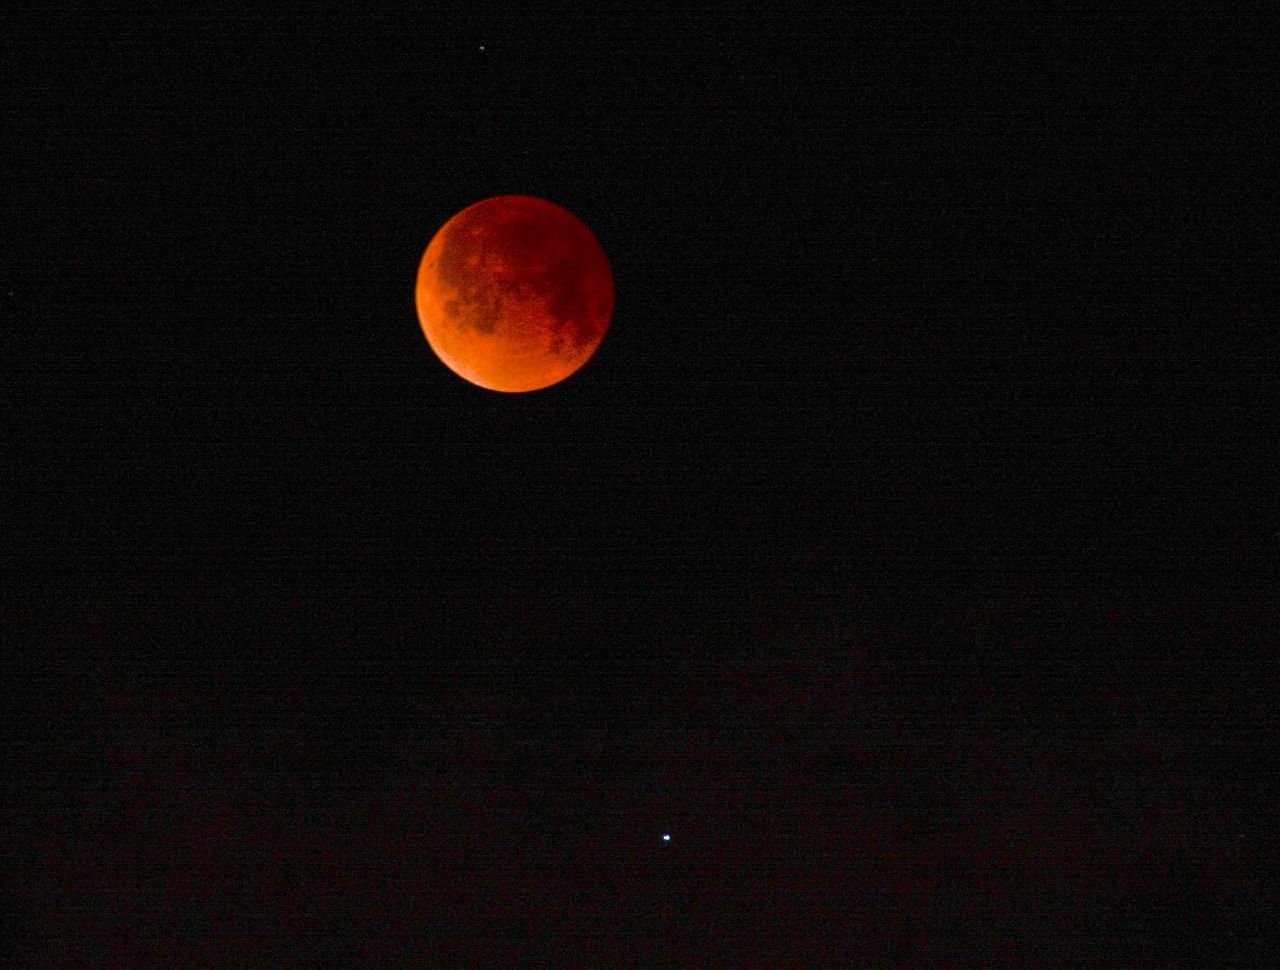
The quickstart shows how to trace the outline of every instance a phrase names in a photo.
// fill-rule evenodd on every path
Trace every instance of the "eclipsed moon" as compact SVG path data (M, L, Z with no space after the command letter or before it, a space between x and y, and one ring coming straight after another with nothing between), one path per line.
M416 308L423 332L432 349L452 371L479 387L505 392L528 392L557 384L577 371L594 355L610 324L616 294L608 257L591 231L577 217L551 202L527 196L507 195L482 200L453 215L433 237L421 261L416 284Z

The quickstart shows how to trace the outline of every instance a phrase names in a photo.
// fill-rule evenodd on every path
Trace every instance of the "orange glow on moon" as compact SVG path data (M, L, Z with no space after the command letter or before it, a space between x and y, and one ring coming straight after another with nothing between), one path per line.
M574 374L592 357L607 331L614 307L614 282L608 258L593 234L577 217L555 204L528 196L508 195L479 201L453 216L433 237L420 263L416 286L416 307L422 330L433 350L452 371L479 387L505 392L527 392L551 386Z

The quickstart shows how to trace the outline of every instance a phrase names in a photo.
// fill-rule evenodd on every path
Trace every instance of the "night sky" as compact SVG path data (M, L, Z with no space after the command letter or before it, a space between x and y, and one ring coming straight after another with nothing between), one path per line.
M1150 18L1070 7L1047 20L1007 19L964 4L698 14L690 7L483 15L425 4L408 14L160 8L135 17L31 7L5 17L0 372L6 415L0 629L8 775L6 907L18 920L13 966L713 966L1263 964L1275 905L1274 781L1277 506L1277 240L1274 125L1264 122L1264 23L1179 6ZM552 200L585 221L611 257L618 297L611 330L593 360L563 384L525 396L487 392L457 379L430 352L413 309L417 263L438 227L471 202L513 192Z

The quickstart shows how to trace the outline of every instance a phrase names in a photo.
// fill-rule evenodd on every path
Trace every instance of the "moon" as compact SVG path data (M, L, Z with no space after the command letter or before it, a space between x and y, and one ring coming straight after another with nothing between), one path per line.
M451 217L433 237L421 260L416 283L416 308L421 328L431 348L453 372L475 385L495 391L517 393L538 390L559 383L579 370L594 354L609 327L615 303L614 279L607 255L589 228L573 214L550 202L529 196L503 195L476 202Z

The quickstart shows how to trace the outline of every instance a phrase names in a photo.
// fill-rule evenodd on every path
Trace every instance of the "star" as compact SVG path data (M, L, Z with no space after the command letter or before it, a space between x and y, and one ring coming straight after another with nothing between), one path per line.
M671 839L671 835L664 833L662 836L662 840L665 842L669 842Z

